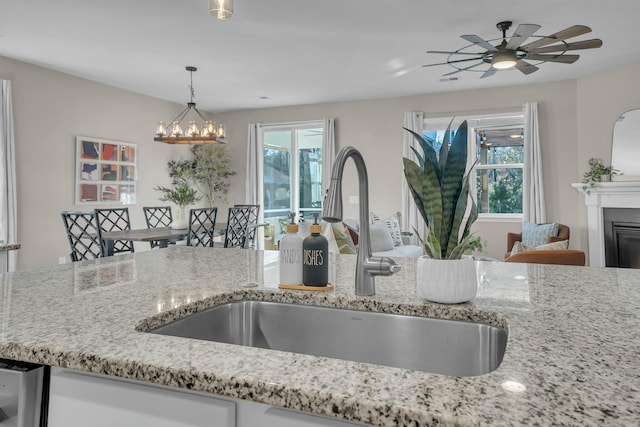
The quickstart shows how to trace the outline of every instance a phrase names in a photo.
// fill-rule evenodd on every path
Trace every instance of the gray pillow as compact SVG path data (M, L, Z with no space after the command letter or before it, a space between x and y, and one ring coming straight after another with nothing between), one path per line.
M384 222L381 221L370 225L370 230L371 248L372 252L377 252L390 250L394 249L394 243L391 234L389 230Z
M529 246L539 246L547 243L548 238L557 236L559 225L558 223L540 224L535 224L527 222L523 222L522 239L522 243Z

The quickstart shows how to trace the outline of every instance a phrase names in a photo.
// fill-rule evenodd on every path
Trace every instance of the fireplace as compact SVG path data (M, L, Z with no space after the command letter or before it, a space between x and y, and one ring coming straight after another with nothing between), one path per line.
M605 262L607 267L635 268L640 268L640 209L626 208L603 208L604 234Z
M614 265L640 268L640 213L640 181L616 181L600 183L591 189L580 183L571 184L573 188L584 194L585 203L587 210L589 265L593 267L601 267ZM626 215L631 211L636 211L631 218L614 216L619 211ZM614 242L610 248L605 249L605 234ZM612 261L609 257L615 257L616 261ZM609 215L614 215L610 220Z

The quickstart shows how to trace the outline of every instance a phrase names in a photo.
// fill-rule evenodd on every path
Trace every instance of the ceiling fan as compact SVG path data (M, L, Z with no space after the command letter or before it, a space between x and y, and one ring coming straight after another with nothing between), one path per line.
M512 25L512 21L501 21L496 26L502 33L502 38L486 40L476 35L464 35L460 37L472 43L455 51L427 51L427 53L445 54L449 55L446 62L424 65L424 67L442 65L449 65L457 69L444 75L448 76L464 71L482 72L481 78L489 77L501 70L516 68L526 75L538 70L538 65L545 62L573 63L579 59L579 55L565 53L569 51L602 47L601 39L592 39L568 43L567 39L575 37L591 32L591 28L581 25L575 25L548 36L533 36L541 25L531 24L520 24L510 38L506 37L506 32ZM537 39L525 45L522 44L531 37L536 37ZM494 46L491 42L502 40L499 44ZM469 65L465 64L473 61L479 61ZM488 65L488 67L477 68L483 65ZM535 64L528 61L537 61Z

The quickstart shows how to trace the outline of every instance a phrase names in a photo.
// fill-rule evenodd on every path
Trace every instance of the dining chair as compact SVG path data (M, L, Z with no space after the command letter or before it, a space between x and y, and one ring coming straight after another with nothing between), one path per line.
M63 211L61 214L70 246L71 251L70 256L72 262L95 259L103 256L103 249L100 226L98 226L97 217L95 212Z
M129 213L128 208L123 208L95 209L98 224L102 232L127 230L131 229ZM115 240L113 243L113 253L134 252L134 246L132 241L120 240ZM106 248L103 248L103 253L106 253Z
M228 213L227 225L225 233L224 248L245 248L247 243L247 237L250 217L251 217L253 209L251 207L241 206L237 207L235 206L229 208Z
M153 207L143 207L147 228L167 227L171 226L173 220L171 208L170 206L157 206ZM151 249L153 249L160 246L160 242L156 241L149 241ZM169 242L169 244L175 244L175 242Z
M255 249L255 239L258 225L258 221L260 205L239 204L235 204L234 207L247 208L249 209L248 218L247 239L245 242L245 247Z
M187 246L193 246L214 247L214 231L217 212L217 208L213 207L214 208L204 208L190 209L187 242Z

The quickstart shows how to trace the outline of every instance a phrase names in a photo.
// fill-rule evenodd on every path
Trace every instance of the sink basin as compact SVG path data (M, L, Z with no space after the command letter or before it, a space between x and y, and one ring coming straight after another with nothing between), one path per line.
M191 315L150 331L159 334L300 353L457 376L471 376L484 374L495 370L502 362L507 340L507 333L502 329L479 323L322 307L257 301L240 301L222 305Z

